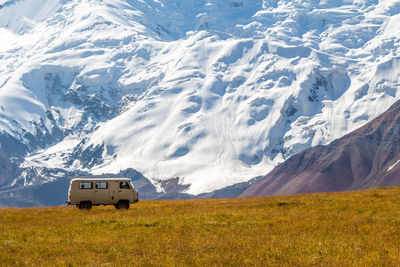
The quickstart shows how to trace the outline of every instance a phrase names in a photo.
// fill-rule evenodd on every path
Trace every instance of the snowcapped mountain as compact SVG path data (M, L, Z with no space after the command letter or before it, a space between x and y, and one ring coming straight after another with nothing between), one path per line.
M94 174L115 173L132 168L143 174L157 186L163 180L179 177L179 184L188 185L187 193L199 194L248 180L267 173L280 162L305 149L320 144L326 144L361 126L383 112L399 98L400 70L400 2L393 0L309 0L303 1L279 0L0 0L0 160L5 162L0 172L0 182L4 186L29 185L51 181L64 177L66 173L83 171Z

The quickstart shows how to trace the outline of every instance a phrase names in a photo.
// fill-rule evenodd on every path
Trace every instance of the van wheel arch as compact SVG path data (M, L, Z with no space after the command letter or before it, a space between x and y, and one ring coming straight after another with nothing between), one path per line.
M129 206L129 201L127 200L121 200L114 206L118 209L124 209L128 210L130 205Z
M84 210L90 210L92 208L92 204L91 201L81 201L79 204L79 209Z

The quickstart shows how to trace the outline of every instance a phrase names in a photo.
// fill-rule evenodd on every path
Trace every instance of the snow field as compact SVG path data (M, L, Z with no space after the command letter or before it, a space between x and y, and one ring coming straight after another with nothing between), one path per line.
M27 144L24 134L28 132L34 136L48 131L55 139L32 147L21 167L30 166L88 170L95 174L133 168L155 181L179 176L182 183L191 184L188 193L195 194L213 190L265 174L283 160L309 147L330 142L362 125L384 111L399 98L396 88L399 84L399 22L400 6L397 1L292 1L286 0L216 1L129 0L39 1L22 0L0 3L0 38L7 41L0 41L0 129ZM81 156L89 154L91 158L87 163Z

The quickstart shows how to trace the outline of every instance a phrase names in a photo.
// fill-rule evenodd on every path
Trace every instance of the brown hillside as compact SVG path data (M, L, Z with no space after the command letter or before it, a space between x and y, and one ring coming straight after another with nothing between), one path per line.
M360 128L325 146L317 146L295 155L276 167L266 176L246 190L241 196L244 197L319 192L342 191L384 186L400 185L400 163L396 164L400 158L400 101L398 101L384 113Z

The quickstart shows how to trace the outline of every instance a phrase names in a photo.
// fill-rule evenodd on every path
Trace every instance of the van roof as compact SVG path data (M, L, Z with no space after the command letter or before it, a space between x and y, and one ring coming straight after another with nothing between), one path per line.
M127 178L117 178L97 177L77 177L72 179L71 178L71 183L75 181L131 181L131 179Z

